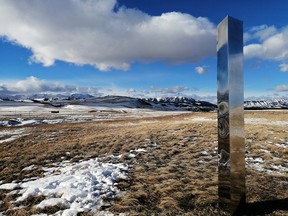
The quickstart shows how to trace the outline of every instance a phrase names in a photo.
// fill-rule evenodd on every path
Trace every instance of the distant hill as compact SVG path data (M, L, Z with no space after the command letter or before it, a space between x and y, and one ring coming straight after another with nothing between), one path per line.
M244 103L244 108L247 110L255 110L272 109L288 109L288 100L286 99L282 99L280 100L264 100L246 101Z
M49 100L66 99L82 99L93 98L95 97L89 94L73 94L69 95L63 94L33 94L31 95L0 95L0 99L5 100L24 100L28 99L32 100L36 99L45 100L43 99Z
M70 99L86 99L93 98L95 97L89 94L81 94L77 93L79 94L72 94L69 96L67 97Z
M214 111L218 108L217 107L216 105L209 102L203 101L196 101L195 99L187 97L178 96L174 97L168 97L156 98L152 98L142 99L148 102L160 105L163 107L174 107L182 110L193 111Z
M59 94L35 94L33 95L16 95L12 96L8 95L0 95L0 100L19 101L26 101L26 103L28 98L31 102L47 104L57 107L64 106L70 104L80 104L85 105L85 103L89 103L106 106L112 106L132 108L143 108L159 110L166 110L173 111L171 110L188 111L217 111L217 105L206 101L202 101L193 99L194 98L180 96L172 97L150 98L137 98L122 96L113 96L95 97L89 94L73 94L69 95ZM288 99L284 99L280 100L262 100L244 101L244 109L249 110L277 109L288 109Z

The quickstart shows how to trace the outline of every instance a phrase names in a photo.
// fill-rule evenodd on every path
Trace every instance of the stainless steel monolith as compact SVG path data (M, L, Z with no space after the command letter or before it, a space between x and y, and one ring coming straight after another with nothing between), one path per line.
M218 26L217 57L217 75L218 89L217 93L218 103L218 159L219 205L233 214L238 211L245 203L245 152L244 129L244 110L243 105L244 101L243 84L243 24L240 20L227 16Z

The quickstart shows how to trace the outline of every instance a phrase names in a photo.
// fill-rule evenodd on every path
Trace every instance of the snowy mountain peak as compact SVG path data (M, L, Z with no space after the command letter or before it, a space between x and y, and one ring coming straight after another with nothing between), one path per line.
M176 96L174 97L167 97L155 98L151 98L145 99L145 100L153 102L164 103L195 103L196 101L195 99L187 97L180 96Z
M89 94L84 94L74 93L76 94L72 94L67 98L74 99L88 99L93 98L95 97Z
M244 104L245 109L288 109L288 100L286 99L282 99L278 100L261 100L245 101Z

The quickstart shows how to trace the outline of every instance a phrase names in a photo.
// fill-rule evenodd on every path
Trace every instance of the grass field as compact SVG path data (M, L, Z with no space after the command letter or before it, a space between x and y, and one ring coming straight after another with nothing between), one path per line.
M125 163L129 168L126 178L118 179L117 187L125 193L113 199L102 197L105 204L99 208L81 212L77 215L108 215L108 211L117 215L121 213L125 215L229 215L218 208L217 175L217 128L216 113L185 113L177 115L131 118L122 117L118 119L90 122L27 126L19 127L0 127L0 184L20 182L27 179L44 177L45 171L42 167L51 167L58 162L69 161L77 163L92 158L98 158L101 163ZM247 198L251 214L288 215L288 111L249 111L245 113L246 159L246 176ZM15 201L19 195L16 189L10 190L0 190L0 212L5 215L30 215L44 213L49 215L61 211L64 207L60 204L39 209L35 206L45 199L45 195L37 196L30 196L20 202Z

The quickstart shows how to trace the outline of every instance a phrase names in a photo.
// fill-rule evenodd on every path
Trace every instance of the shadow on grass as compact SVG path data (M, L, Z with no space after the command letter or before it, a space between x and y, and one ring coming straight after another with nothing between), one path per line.
M247 203L246 205L246 215L260 215L269 214L277 210L288 211L288 198L284 199L278 200L260 201L262 202Z

